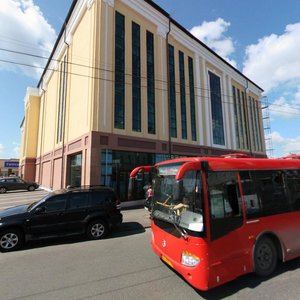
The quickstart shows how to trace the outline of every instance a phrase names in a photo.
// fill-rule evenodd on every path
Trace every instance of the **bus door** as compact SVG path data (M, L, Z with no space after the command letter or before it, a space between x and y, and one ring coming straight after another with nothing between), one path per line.
M209 208L209 222L210 232L209 251L210 281L213 286L229 281L246 272L250 268L248 260L246 258L246 248L243 235L243 218L242 201L240 195L238 181L238 176L237 172L227 171L218 171L210 172L207 173L207 181Z

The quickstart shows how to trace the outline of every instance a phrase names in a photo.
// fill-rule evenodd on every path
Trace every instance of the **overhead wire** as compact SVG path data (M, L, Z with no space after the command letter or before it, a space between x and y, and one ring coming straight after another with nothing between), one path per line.
M4 48L0 48L0 51L8 52L10 53L32 57L40 59L48 60L50 58L45 56L14 50ZM68 61L67 64L94 70L99 71L114 73L114 70L83 64ZM0 62L12 64L21 66L44 70L44 66L32 65L32 64L13 61L12 60L0 59ZM115 82L115 80L106 78L73 72L67 70L67 74L83 77L111 82ZM277 104L273 102L268 104L270 111L277 112L282 112L282 110L277 110L273 108L270 108L270 106L275 106L281 108L287 108L291 109L300 110L300 107L295 106L291 105L288 106L283 104ZM200 87L194 86L195 90L200 90L204 92L212 92L208 87ZM166 80L155 78L155 82L167 85L168 83ZM288 114L300 116L300 112L289 111L283 113ZM159 91L163 91L167 92L168 89L160 88L155 85L155 89ZM228 98L233 98L233 96L229 94L225 94L221 93L220 95ZM233 101L228 101L221 99L222 103L234 104ZM47 70L55 72L58 72L59 70L47 67ZM210 96L200 95L201 99L210 99ZM58 59L51 58L51 62L52 61L60 63L62 61ZM175 80L175 86L180 86L183 84ZM135 78L143 79L147 79L147 76L139 76ZM132 76L132 74L124 73L125 76ZM185 84L186 89L189 90L189 85ZM145 85L141 85L141 88L148 88ZM175 94L180 94L180 92L176 90ZM131 85L131 83L125 82L126 85ZM264 105L263 100L260 104Z

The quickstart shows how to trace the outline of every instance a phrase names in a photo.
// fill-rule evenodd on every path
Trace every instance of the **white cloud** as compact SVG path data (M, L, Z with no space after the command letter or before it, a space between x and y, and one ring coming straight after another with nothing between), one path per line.
M300 84L300 58L299 54L300 44L300 23L286 25L285 32L281 35L271 34L271 35L260 38L256 44L249 45L246 49L246 57L243 70L244 74L253 80L267 92L278 87L279 86L293 82L295 84Z
M10 50L48 57L55 41L56 37L55 31L47 21L43 15L39 7L34 4L33 0L0 0L0 36L1 48L4 49ZM29 65L40 66L44 66L48 62L44 59L39 59L32 56L26 56L6 51L0 50L0 59L9 61L18 62ZM38 78L42 71L41 69L22 66L8 63L0 62L0 69L3 69L16 72L21 70L26 75L31 77Z
M20 156L20 146L18 145L19 146L15 146L13 149L13 153L15 158L19 158Z
M279 132L273 132L270 136L272 140L273 148L277 150L276 151L275 156L278 157L286 156L287 155L296 153L300 153L300 136L295 137L291 138L286 138L282 136Z
M272 118L273 120L273 117L278 117L286 119L292 119L296 118L300 116L300 107L298 106L297 105L296 101L292 101L292 103L288 102L286 98L282 96L274 101L269 107ZM295 94L295 99L297 96L297 94ZM298 91L299 97L300 95Z
M0 154L1 156L4 152L4 147L1 143L0 145Z
M229 56L235 51L234 44L231 38L224 35L230 25L230 23L221 18L217 18L219 19L210 22L204 21L201 25L193 27L190 31L193 35L204 43L230 63L235 67L237 65L235 61L230 59Z

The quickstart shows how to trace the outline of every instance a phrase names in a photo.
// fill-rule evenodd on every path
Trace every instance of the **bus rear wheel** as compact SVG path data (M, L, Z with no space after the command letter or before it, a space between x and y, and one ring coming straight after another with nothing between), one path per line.
M259 276L268 276L273 273L277 265L278 255L274 242L268 237L261 237L256 244L254 252L254 269L255 273Z

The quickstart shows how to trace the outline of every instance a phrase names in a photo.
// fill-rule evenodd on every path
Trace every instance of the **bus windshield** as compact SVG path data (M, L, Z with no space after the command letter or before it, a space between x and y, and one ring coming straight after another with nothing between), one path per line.
M154 190L153 200L152 217L171 223L178 227L185 232L187 230L199 232L203 232L203 217L202 213L203 209L201 177L199 171L190 171L186 172L183 178L179 180L176 180L176 174L184 162L164 165L157 166L157 172L154 177L153 191Z

